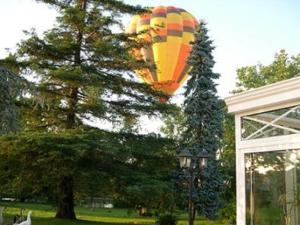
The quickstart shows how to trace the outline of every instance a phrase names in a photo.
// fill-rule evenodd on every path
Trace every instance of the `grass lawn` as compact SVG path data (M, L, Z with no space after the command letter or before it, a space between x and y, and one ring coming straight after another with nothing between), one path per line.
M85 208L77 207L76 210L77 221L70 220L66 220L54 219L55 211L53 207L49 205L41 204L15 203L0 202L0 206L5 206L6 208L4 212L4 224L12 224L12 220L13 216L19 214L20 208L25 209L25 217L28 211L32 209L32 225L127 225L125 224L132 225L151 225L155 224L155 218L151 217L139 217L135 212L131 212L125 209L98 209L94 210ZM198 219L195 223L195 225L223 225L223 223L216 221L210 221ZM187 220L185 216L181 216L178 225L187 225Z

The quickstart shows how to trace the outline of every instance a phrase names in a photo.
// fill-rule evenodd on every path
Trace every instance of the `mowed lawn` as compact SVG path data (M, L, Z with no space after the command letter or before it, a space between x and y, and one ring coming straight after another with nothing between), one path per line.
M96 209L94 210L86 208L77 207L76 212L77 220L63 220L54 218L55 212L53 206L42 204L14 203L0 202L0 205L6 207L4 211L4 224L7 225L12 224L13 216L19 214L21 208L25 209L24 216L26 216L28 211L32 209L32 225L126 225L124 224L133 225L151 225L155 224L156 218L154 217L140 217L133 211L129 211L125 209ZM223 223L219 221L209 221L201 219L197 219L194 225L223 225ZM179 218L178 225L187 225L187 220L184 215Z

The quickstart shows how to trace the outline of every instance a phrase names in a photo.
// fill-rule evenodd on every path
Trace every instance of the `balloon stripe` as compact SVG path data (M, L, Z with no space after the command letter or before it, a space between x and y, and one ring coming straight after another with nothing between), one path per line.
M182 12L181 14L183 18L183 25L185 30L192 28L195 28L194 19L194 17L190 14L186 12ZM189 45L190 45L191 42L194 41L194 31L193 33L188 31L184 31L183 34L183 43ZM189 26L190 28L188 28Z
M191 42L194 41L195 21L194 23L195 20L193 16L185 11L182 11L183 23L183 31L184 29L183 36L183 46L182 60L186 61L184 67L180 67L181 73L178 73L177 80L178 83L181 84L187 79L188 73L188 71L192 68L187 63L188 58L192 49Z
M180 14L180 10L179 12L178 9L167 9L167 13L173 13Z
M190 68L190 66L186 64L183 70L177 80L178 83L182 83L181 82L185 77Z
M183 31L186 32L193 33L194 35L195 29L192 27L184 26Z
M134 31L130 32L132 33L138 33L146 30L150 28L150 15L143 15L137 17L134 22L135 22L134 26L131 27L134 28ZM136 71L140 79L149 84L151 84L153 81L150 74L149 69L145 69L140 69ZM143 53L144 52L144 48L140 49L135 49L133 53L135 55L136 59L141 60L141 59L145 60L145 57ZM149 34L142 34L137 37L144 40L149 40Z
M162 7L157 7L152 10L152 13L166 13L166 10L164 6L160 6Z
M173 6L168 6L165 8L170 9L179 9Z
M180 77L181 74L184 69L187 60L191 50L191 46L186 44L182 44L181 46L180 53L178 59L176 68L174 74L172 78L172 80L176 80L177 81Z
M183 29L182 24L174 23L168 23L167 25L167 29L170 30L174 30L183 31Z
M195 25L195 24L193 20L184 20L183 24L184 26L193 27L194 29Z
M165 18L166 17L166 13L153 13L152 16L152 18L161 17Z
M180 24L182 27L182 16L179 14L170 13L168 14L167 15L167 24L168 22L167 26L170 22L171 23L175 24L173 23Z
M165 29L154 29L156 30L152 30L152 36L166 36L167 34L167 30Z
M172 30L168 30L167 33L168 36L182 37L182 33L184 33L182 31Z
M157 35L152 38L153 42L162 42L167 41L167 36L182 37L183 32L182 31L174 30L167 30L167 35Z
M151 64L149 65L154 67L155 66L153 50L151 47L147 47L149 48L144 48L143 50L145 61L149 63L149 64ZM150 68L149 71L151 73L151 77L153 81L157 82L158 80L157 81L157 76L156 72L154 68Z
M164 80L168 80L172 81L173 74L174 74L180 51L180 49L182 41L182 28L183 20L181 15L177 8L173 7L168 7L167 10L177 10L175 11L179 13L167 13L167 28L168 32L167 41L166 62L165 60L166 66L166 70L164 76ZM181 26L181 31L176 30L172 30L169 26L171 24L177 24Z
M163 80L163 76L165 73L165 66L166 56L165 51L166 53L167 39L167 29L166 25L167 23L167 19L166 8L162 6L155 9L153 11L150 23L152 28L157 29L158 29L161 34L164 33L164 35L157 35L156 31L151 32L153 43L153 52L156 69L157 78L158 82L162 81ZM155 14L158 14L162 17L155 17Z
M153 43L155 43L166 42L167 40L167 36L157 36L152 38Z
M154 60L152 47L145 47L143 48L142 49L142 54L145 62L149 62L151 67L155 65ZM156 74L156 72L152 70L155 70L151 68L150 68L145 71L147 71L147 75L145 79L147 79L147 82L151 83L152 82L157 81ZM152 39L150 35L149 34L145 34L146 37L142 38L147 41L149 40L151 42ZM147 25L147 29L151 28L150 27L150 21L149 19L149 23L145 25Z

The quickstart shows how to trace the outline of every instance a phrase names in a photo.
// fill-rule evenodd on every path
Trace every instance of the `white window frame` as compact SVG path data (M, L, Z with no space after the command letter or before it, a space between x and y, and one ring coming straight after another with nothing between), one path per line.
M229 97L225 99L228 107L228 111L235 114L235 127L236 135L235 133L236 147L236 166L237 208L237 225L246 225L246 204L245 163L245 154L250 153L256 153L285 150L300 149L300 134L292 134L283 136L279 136L246 140L242 140L241 125L241 121L242 117L254 114L300 105L300 77L291 79L248 91Z

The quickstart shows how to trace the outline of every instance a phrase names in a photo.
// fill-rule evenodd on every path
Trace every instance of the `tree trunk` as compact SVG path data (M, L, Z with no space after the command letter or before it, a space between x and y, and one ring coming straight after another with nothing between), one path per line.
M72 219L76 219L74 208L74 204L73 185L73 178L71 177L63 177L59 185L58 190L58 197L57 201L58 207L57 212L55 218Z
M193 221L195 221L196 213L196 207L194 203L193 204L193 208L192 217Z
M64 176L59 185L58 198L58 209L57 213L55 217L57 218L70 219L76 219L74 208L73 180L73 178L69 176ZM70 89L69 110L67 117L67 125L66 123L68 129L74 129L76 126L76 108L78 101L78 86L71 86ZM79 29L77 35L77 43L78 47L75 51L74 58L74 66L81 66L81 52L83 37L83 30ZM76 3L78 8L82 10L85 14L87 5L87 0L77 0Z
M20 202L23 203L25 203L26 198L23 196L20 197Z

